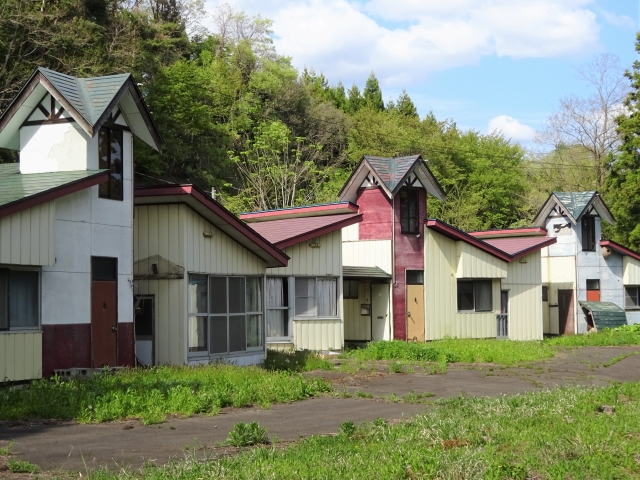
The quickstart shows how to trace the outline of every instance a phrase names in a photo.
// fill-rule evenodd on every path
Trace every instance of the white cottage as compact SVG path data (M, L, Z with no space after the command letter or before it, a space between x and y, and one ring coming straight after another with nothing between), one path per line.
M125 74L82 79L39 67L0 118L0 147L20 151L20 163L0 166L0 380L19 381L52 374L57 369L134 365L132 294L133 212L133 181L132 136L136 135L155 149L161 149L161 138L132 76Z

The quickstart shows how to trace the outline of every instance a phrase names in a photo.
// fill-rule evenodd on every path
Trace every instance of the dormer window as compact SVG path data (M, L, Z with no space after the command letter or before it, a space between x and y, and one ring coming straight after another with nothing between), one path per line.
M99 168L110 170L109 181L99 185L99 197L117 200L123 200L123 156L122 152L123 138L123 131L102 127L99 132Z
M591 216L584 216L582 219L582 251L595 251L596 244L595 221L595 217Z
M401 229L401 233L406 234L415 234L419 233L418 226L418 190L414 189L402 189L400 192L400 209Z

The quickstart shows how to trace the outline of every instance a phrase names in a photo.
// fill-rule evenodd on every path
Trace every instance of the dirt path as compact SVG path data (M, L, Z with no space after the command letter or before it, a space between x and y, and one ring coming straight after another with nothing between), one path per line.
M0 424L0 441L16 440L13 450L15 458L35 463L45 470L83 472L101 466L135 468L147 461L163 464L173 457L180 458L199 447L198 454L215 455L225 454L225 449L215 448L215 444L224 441L234 423L256 421L268 428L270 436L289 441L315 434L335 433L343 421L362 422L381 417L391 420L413 415L424 410L425 405L384 401L379 399L394 394L401 397L411 392L434 394L434 398L456 396L464 393L470 396L490 396L519 393L566 385L606 385L614 381L640 381L640 355L632 355L608 367L602 366L612 358L640 351L640 347L592 347L574 351L548 361L525 367L471 366L450 366L444 375L374 373L362 370L356 374L336 372L321 372L315 373L332 382L337 390L365 392L378 398L320 398L289 404L274 405L270 410L254 409L227 410L215 417L195 417L187 419L172 419L160 425L144 426L136 421L95 425L65 423L56 425L36 424Z

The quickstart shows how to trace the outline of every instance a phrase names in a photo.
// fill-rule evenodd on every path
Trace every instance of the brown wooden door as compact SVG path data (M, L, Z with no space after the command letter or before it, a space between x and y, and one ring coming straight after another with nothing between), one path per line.
M558 290L559 325L559 334L574 334L574 321L573 290Z
M406 292L407 314L407 340L422 342L426 341L425 340L424 298L424 285L406 285Z
M115 367L117 363L117 281L98 281L94 280L92 283L91 301L92 305L91 328L92 365L95 369L105 366Z

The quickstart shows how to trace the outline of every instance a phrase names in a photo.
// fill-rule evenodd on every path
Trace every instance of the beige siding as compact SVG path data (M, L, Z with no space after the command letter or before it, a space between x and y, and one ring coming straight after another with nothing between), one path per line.
M0 382L5 381L19 381L42 378L42 332L17 332L15 333L0 333Z
M344 334L346 340L355 341L367 341L371 340L371 316L361 316L361 304L371 304L370 291L371 293L371 283L359 282L358 287L358 299L343 299L344 309Z
M55 205L52 201L0 219L0 264L31 265L44 265L51 266L55 264L54 243L54 233Z
M492 287L493 299L493 311L485 313L458 313L457 306L457 284L456 273L458 265L458 250L456 242L430 230L425 228L425 271L430 272L425 277L425 287L426 339L431 340L440 339L446 336L461 338L491 338L497 336L496 315L499 311L500 303L500 278L494 278Z
M507 274L507 263L475 247L464 242L456 242L456 248L458 260L456 275L457 278L506 278Z
M503 280L502 289L509 290L509 338L513 340L538 340L543 338L542 289L541 283L542 271L540 252L538 251L508 264L508 272L507 279Z
M348 242L343 242L342 247L343 265L350 266L379 267L387 273L391 274L392 267L391 252L391 240L372 240L370 241Z
M544 333L559 334L559 326L558 289L569 289L574 290L574 316L577 314L578 304L576 300L576 273L575 256L557 256L544 257L540 260L547 263L546 268L548 275L547 279L549 288L548 291L549 306L548 313L548 320L545 324L545 328Z
M623 256L623 285L640 285L640 261L628 256Z
M359 223L354 224L342 229L342 242L351 242L359 240Z
M340 276L342 267L341 252L341 229L321 236L313 243L319 243L320 248L313 248L309 246L312 241L306 241L286 248L284 251L290 258L287 267L273 268L267 269L267 275L277 276L278 275L286 276L291 275L314 276Z
M327 350L331 349L336 350L343 348L342 324L342 319L321 319L317 320L294 320L294 342L297 350Z
M276 342L270 343L272 342L268 343L267 344L267 349L279 351L289 351L293 349L294 349L294 344L290 342Z

